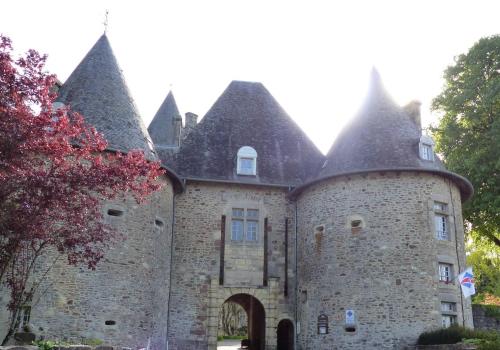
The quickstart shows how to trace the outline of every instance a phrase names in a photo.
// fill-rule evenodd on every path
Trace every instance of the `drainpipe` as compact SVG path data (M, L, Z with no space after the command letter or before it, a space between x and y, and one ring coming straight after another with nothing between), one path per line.
M170 259L169 282L169 287L167 307L167 319L166 342L166 350L170 349L169 348L169 340L170 318L170 311L171 299L172 283L173 279L172 278L173 265L174 247L174 237L175 215L175 200L177 195L174 191L172 201L172 215L171 226L170 255Z
M298 341L297 324L299 324L298 317L298 254L297 256L298 248L298 221L297 223L298 216L297 203L295 200L295 240L294 244L295 266L295 320L294 335L295 349L299 348L298 347Z
M452 210L452 215L454 224L455 242L456 253L457 261L458 273L455 273L455 276L458 276L458 274L462 273L461 269L459 249L458 245L458 241L457 220L453 196L452 192L451 181L452 180L448 180L448 185L450 197L450 202ZM462 319L462 325L465 327L464 299L460 284L460 280L459 283L459 292L461 301Z

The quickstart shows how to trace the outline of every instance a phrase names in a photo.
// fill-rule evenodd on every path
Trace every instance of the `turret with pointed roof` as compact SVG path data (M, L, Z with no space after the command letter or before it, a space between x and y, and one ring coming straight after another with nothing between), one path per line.
M437 173L453 180L460 188L463 200L467 199L472 195L473 189L468 180L447 170L437 156L433 157L434 161L423 160L419 155L419 145L422 134L419 118L412 117L408 109L402 108L395 103L386 91L377 70L373 68L368 95L361 110L339 135L328 153L324 164L313 182L336 176L378 171L420 171ZM294 192L298 194L307 184Z
M150 138L137 111L135 104L130 94L121 71L112 50L106 34L103 34L87 54L60 89L58 101L70 106L72 110L79 112L84 116L85 120L103 134L107 140L109 149L125 152L135 149L143 150L147 158L152 159L156 158Z
M216 180L243 183L267 184L287 186L293 186L301 183L316 171L322 162L323 156L313 143L289 116L261 83L233 81L226 89L200 122L183 141L179 151L176 156L174 167L180 176L190 179ZM257 176L241 176L236 173L236 158L238 150L244 146L253 147L257 152Z
M179 146L180 138L180 133L182 122L182 118L180 114L172 91L170 91L154 117L148 128L148 130L156 147L168 146L166 147L175 147Z

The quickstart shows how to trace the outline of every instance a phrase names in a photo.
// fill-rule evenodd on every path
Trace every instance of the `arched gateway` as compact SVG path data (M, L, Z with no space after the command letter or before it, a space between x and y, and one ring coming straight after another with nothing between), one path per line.
M252 350L265 350L265 336L266 324L264 307L258 299L251 295L243 293L232 295L232 296L226 299L224 303L231 302L238 304L244 309L247 315L247 326L248 338L250 341Z

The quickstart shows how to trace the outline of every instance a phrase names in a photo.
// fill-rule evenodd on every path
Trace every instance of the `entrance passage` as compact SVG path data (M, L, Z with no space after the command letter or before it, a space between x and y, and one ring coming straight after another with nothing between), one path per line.
M287 319L283 319L278 323L277 332L277 350L294 350L294 328L292 321Z
M265 311L263 306L258 299L248 294L235 294L225 301L219 313L219 323L218 336L231 335L223 333L227 333L227 327L223 327L223 318L228 316L223 313L235 308L230 308L224 307L225 304L232 303L239 305L243 309L246 314L246 317L236 317L240 323L246 321L246 338L249 339L250 346L249 350L265 350ZM222 348L223 344L222 342L218 344L218 348Z

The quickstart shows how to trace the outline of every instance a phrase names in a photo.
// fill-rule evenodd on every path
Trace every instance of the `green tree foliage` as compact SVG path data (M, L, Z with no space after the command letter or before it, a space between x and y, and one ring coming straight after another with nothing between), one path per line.
M447 68L444 74L445 82L444 90L433 101L432 108L443 115L437 127L432 129L438 152L442 154L448 169L467 177L472 183L475 189L474 197L464 205L464 215L479 239L487 239L500 247L500 36L496 35L479 40L468 52L457 57L454 65Z
M469 253L467 257L467 264L472 265L476 282L475 288L477 293L474 299L475 302L482 303L485 296L489 294L500 297L500 248L490 241L475 239L468 245L467 249ZM471 235L474 236L475 232Z

